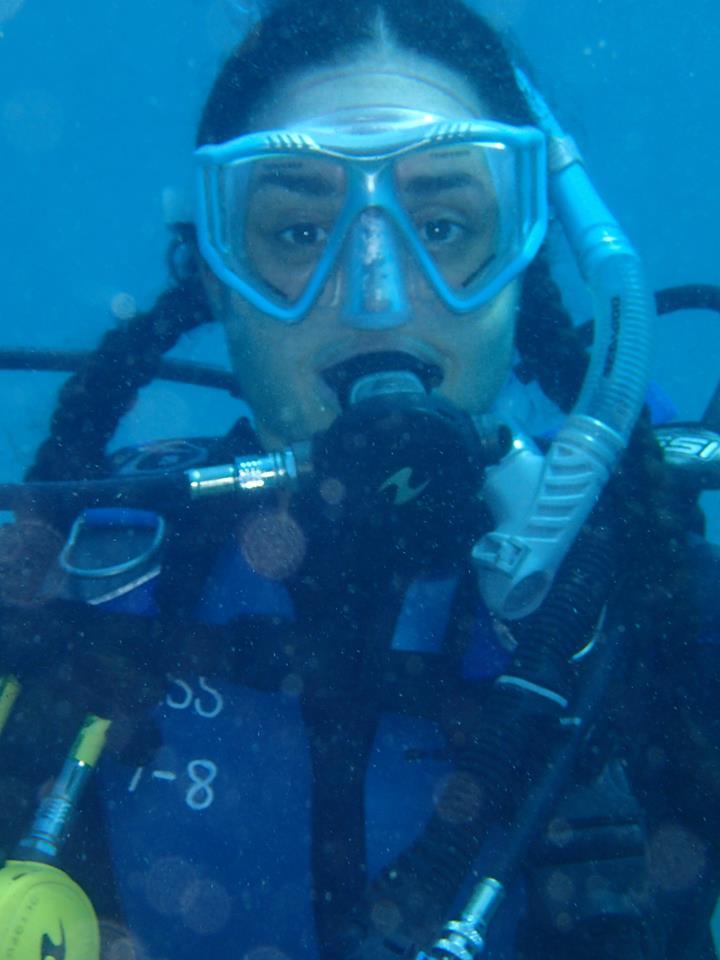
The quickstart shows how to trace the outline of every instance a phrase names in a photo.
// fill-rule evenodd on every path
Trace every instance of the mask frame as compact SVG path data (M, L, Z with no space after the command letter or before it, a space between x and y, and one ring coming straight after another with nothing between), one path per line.
M517 127L492 121L449 121L412 111L403 111L414 116L379 131L373 124L359 123L337 126L311 126L302 130L276 130L248 134L220 144L204 146L195 151L197 166L197 229L200 252L217 277L269 317L290 325L301 321L319 297L328 278L342 258L342 252L361 215L368 210L380 210L393 225L441 301L455 314L469 313L493 299L508 283L522 272L538 252L546 234L548 218L545 135L533 127ZM239 273L228 264L229 250L223 237L222 178L237 165L281 157L290 158L323 158L340 165L345 175L345 199L325 247L301 295L293 302L274 297L271 290ZM512 191L512 205L520 222L512 227L516 234L511 255L491 270L486 282L464 293L450 286L421 240L399 196L393 177L396 161L425 152L464 144L482 147L488 154L488 170L493 187L498 191L497 204L502 219L503 192ZM504 184L497 170L499 156L508 151L514 160L514 183ZM353 289L363 285L363 264L358 262L349 281Z

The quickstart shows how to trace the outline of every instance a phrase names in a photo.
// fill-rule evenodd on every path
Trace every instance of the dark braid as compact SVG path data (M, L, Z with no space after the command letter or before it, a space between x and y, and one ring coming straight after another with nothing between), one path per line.
M207 301L197 276L193 274L178 285L162 293L151 309L138 315L126 325L108 331L95 351L80 370L65 383L60 392L59 402L52 419L50 435L38 449L35 461L26 474L27 480L58 480L86 478L101 475L105 467L105 448L115 431L120 419L132 406L140 389L152 381L162 356L175 345L182 335L212 319Z
M582 385L588 362L587 353L562 301L560 290L552 277L544 249L528 267L524 275L516 337L516 345L522 359L522 380L536 380L545 394L565 412L571 409Z

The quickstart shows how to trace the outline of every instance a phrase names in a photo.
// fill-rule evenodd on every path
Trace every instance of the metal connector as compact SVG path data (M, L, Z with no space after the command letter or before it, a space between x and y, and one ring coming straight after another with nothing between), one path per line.
M70 757L65 763L49 794L42 800L36 816L30 829L19 845L19 854L28 859L37 859L50 863L55 861L65 841L78 800L83 791L92 772L92 766Z
M450 921L446 926L443 937L436 942L432 950L432 956L448 956L460 960L474 960L485 950L487 928L505 892L503 885L492 877L485 877L476 887L459 921Z
M110 721L94 715L87 715L59 774L47 795L42 799L30 829L20 842L16 856L20 859L37 860L47 863L55 861L67 837L70 824L86 785L102 751Z
M277 451L266 454L237 458L233 463L210 467L194 468L185 471L192 500L231 494L238 494L262 490L280 489L292 487L297 480L299 469L295 449L289 448L282 451Z

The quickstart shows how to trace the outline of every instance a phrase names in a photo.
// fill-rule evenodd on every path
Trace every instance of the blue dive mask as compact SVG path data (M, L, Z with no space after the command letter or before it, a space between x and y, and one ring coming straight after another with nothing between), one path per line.
M201 252L216 275L260 310L287 324L299 322L315 303L335 304L370 328L387 326L406 318L409 301L437 297L453 312L466 314L492 299L532 261L544 238L547 222L545 136L537 129L483 121L447 121L414 110L384 120L360 118L330 125L321 119L299 129L255 133L198 149L198 235Z

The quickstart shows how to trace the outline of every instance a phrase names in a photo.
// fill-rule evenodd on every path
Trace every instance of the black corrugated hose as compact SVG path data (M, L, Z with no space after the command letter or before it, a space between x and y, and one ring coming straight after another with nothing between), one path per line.
M566 708L522 685L507 684L499 678L485 703L473 738L456 756L457 775L450 779L436 810L419 838L397 861L383 871L370 890L370 907L381 900L396 904L408 928L426 928L429 917L447 913L459 887L470 872L492 822L509 822L546 768L563 736L558 720ZM517 649L504 675L544 688L567 700L573 692L576 670L570 658L589 641L613 586L617 544L611 520L611 495L605 494L564 562L551 592L539 611L522 622L516 633ZM443 815L443 811L474 809L472 820Z

